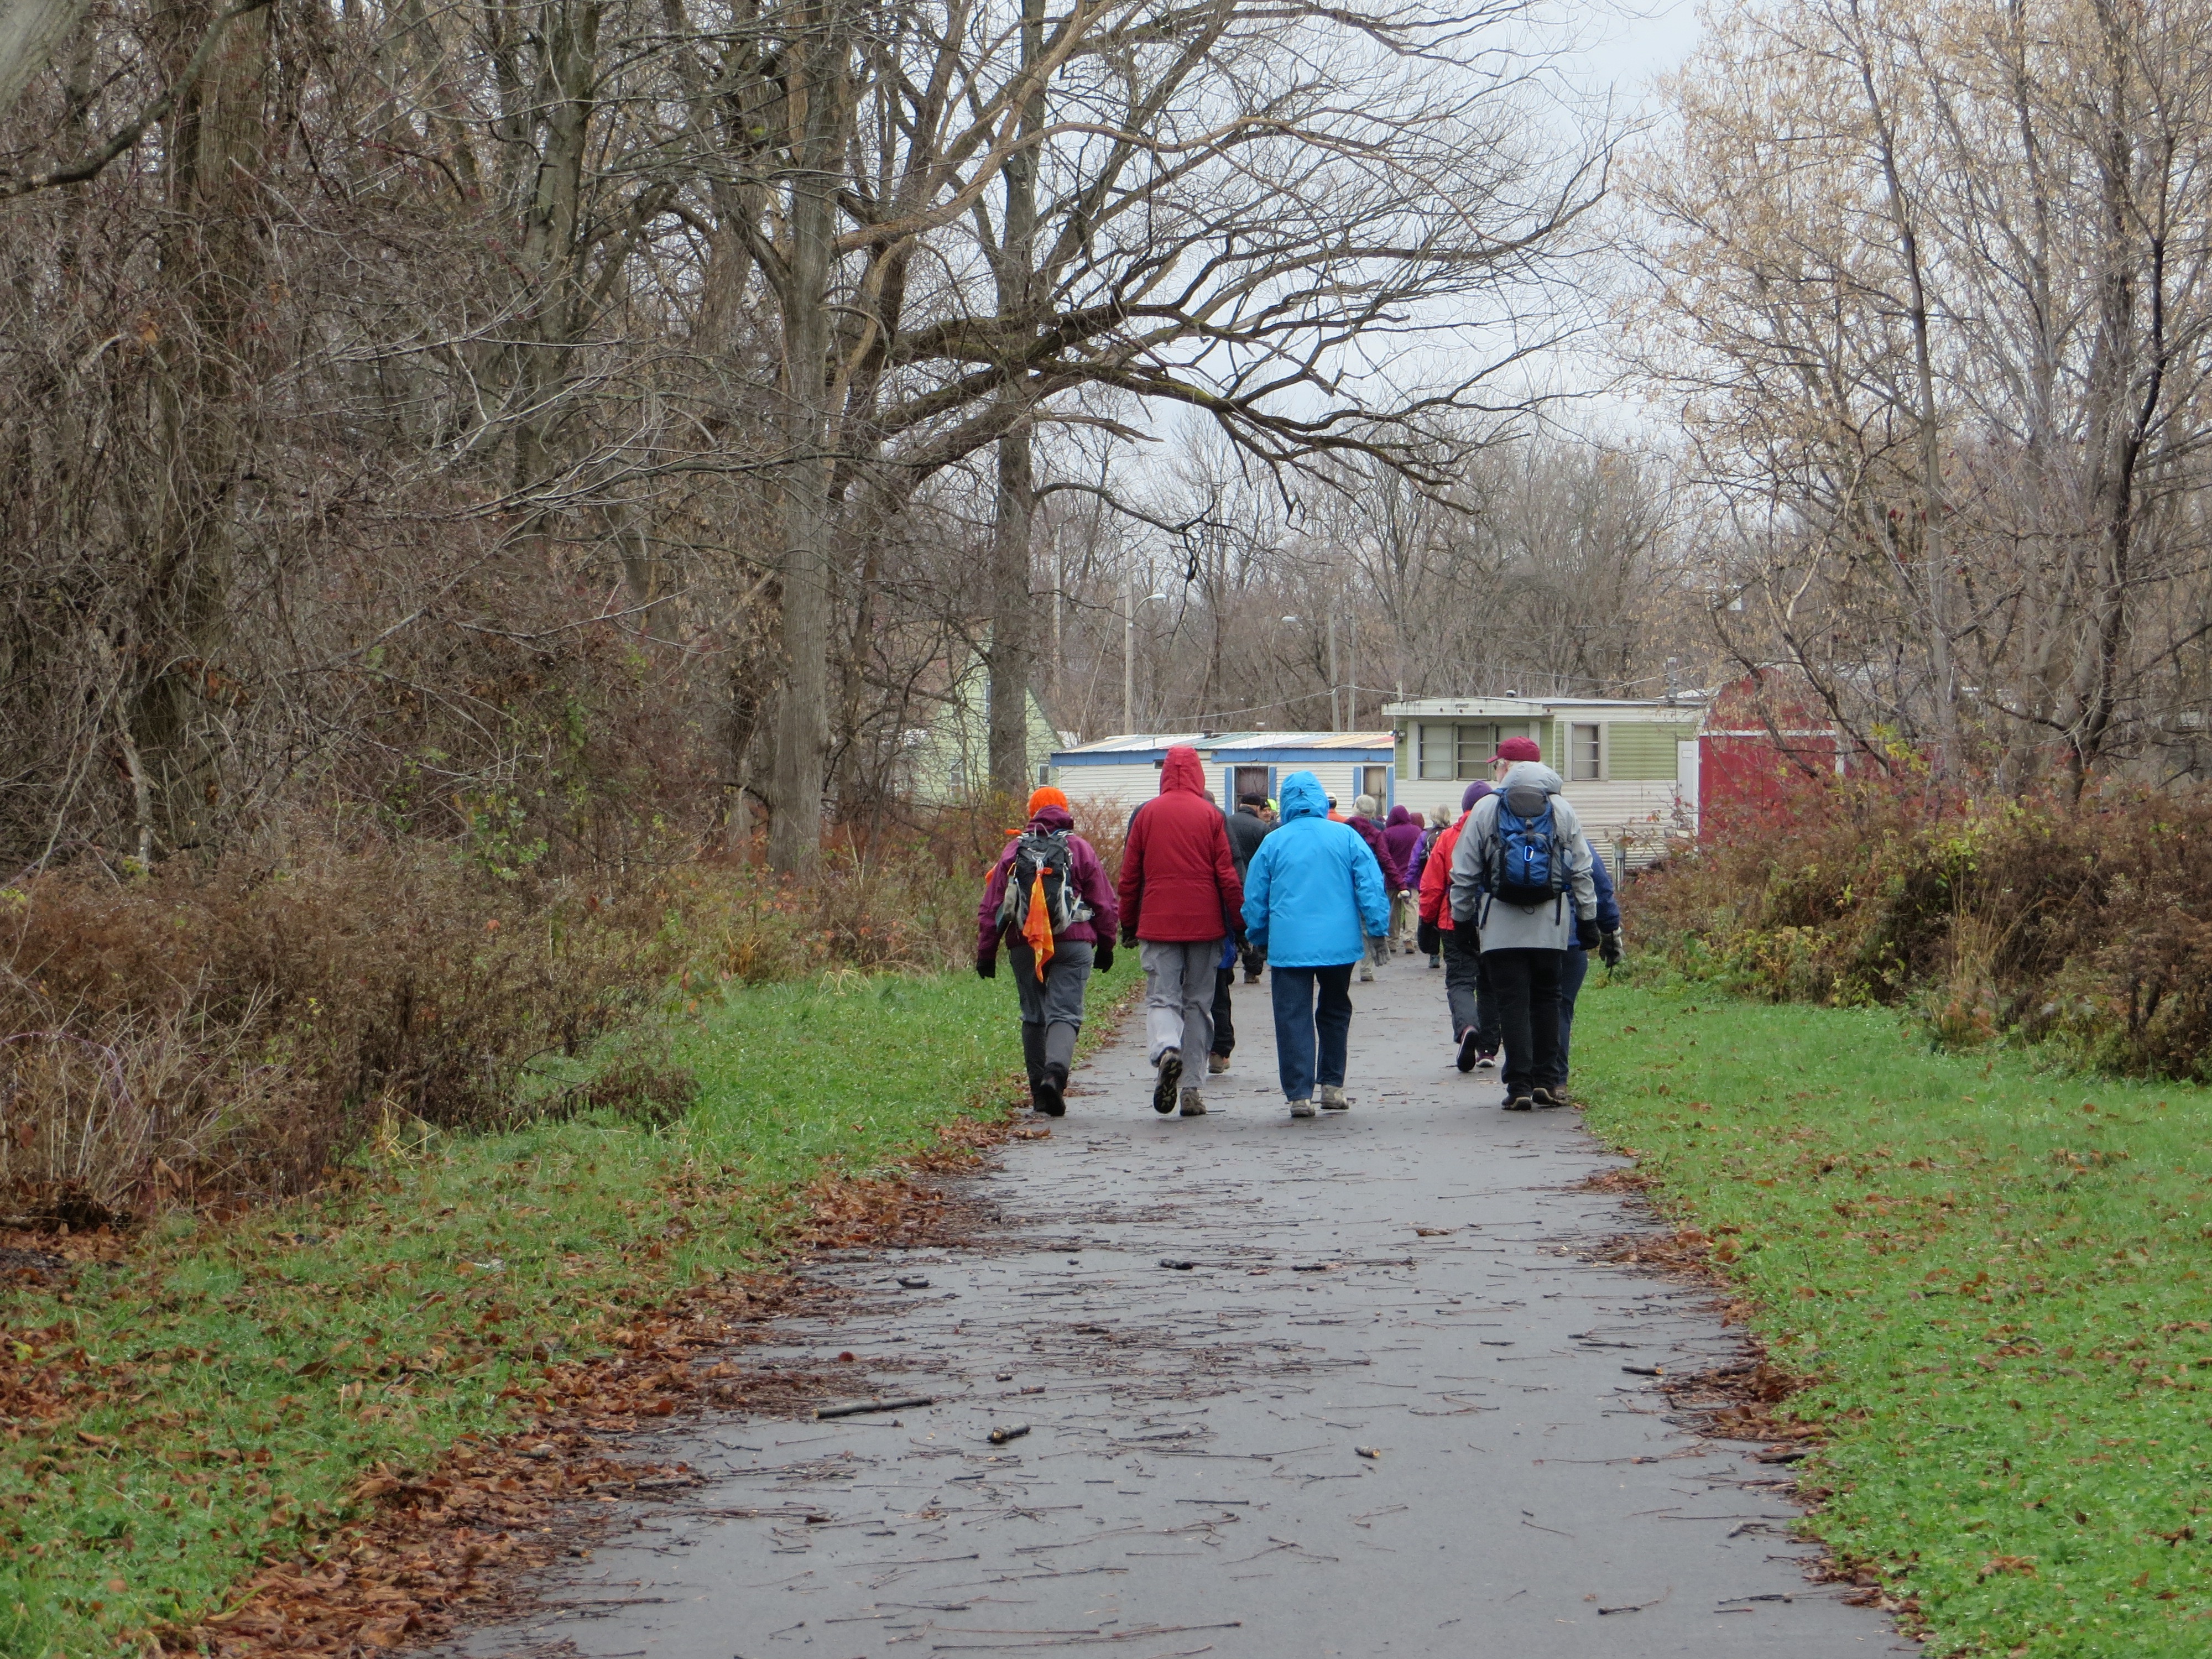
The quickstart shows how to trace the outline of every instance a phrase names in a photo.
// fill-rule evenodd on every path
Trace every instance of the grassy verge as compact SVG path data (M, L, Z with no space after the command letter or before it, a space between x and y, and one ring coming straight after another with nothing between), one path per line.
M1874 1564L1920 1607L1930 1627L1929 1652L2095 1659L2212 1652L2212 1325L2206 1199L2212 1176L2212 1092L2188 1086L2065 1079L2034 1070L2021 1056L1932 1054L1893 1013L1750 1004L1714 995L1605 987L1583 996L1574 1057L1595 1129L1638 1156L1664 1208L1711 1240L1711 1258L1743 1287L1775 1361L1819 1379L1795 1404L1832 1431L1807 1479L1832 1493L1814 1526L1845 1561Z
M66 1291L17 1289L0 1311L0 1654L20 1659L129 1652L147 1630L203 1618L254 1563L342 1520L354 1485L373 1462L425 1466L460 1437L514 1427L526 1407L513 1396L555 1363L605 1350L630 1310L724 1272L764 1263L803 1187L829 1170L866 1171L932 1144L938 1125L1011 1099L1020 1059L1010 990L963 976L746 990L703 1011L674 1057L698 1075L702 1097L681 1123L659 1130L602 1115L517 1132L390 1145L353 1190L264 1212L221 1227L172 1226L113 1264L87 1266Z

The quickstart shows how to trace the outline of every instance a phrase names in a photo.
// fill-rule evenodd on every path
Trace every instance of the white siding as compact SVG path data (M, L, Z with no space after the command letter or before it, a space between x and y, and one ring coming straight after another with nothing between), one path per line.
M1465 781L1445 780L1419 781L1400 777L1396 786L1396 803L1422 816L1424 822L1428 822L1428 814L1438 807L1449 806L1455 819L1458 813L1460 799L1468 786Z
M1676 831L1677 784L1660 782L1585 782L1569 786L1565 796L1574 806L1588 836L1610 863L1614 860L1616 843L1626 835L1630 842L1627 862L1632 867L1650 863L1662 854L1664 837ZM1425 815L1437 806L1449 805L1456 818L1460 799L1468 786L1465 781L1410 781L1399 780L1397 802Z
M1682 802L1686 827L1693 835L1698 828L1700 799L1700 775L1701 756L1699 740L1692 738L1677 742L1678 773L1678 788Z
M1054 781L1067 795L1079 823L1087 816L1100 823L1121 823L1135 807L1158 793L1159 769L1146 760L1132 764L1084 765L1055 768Z

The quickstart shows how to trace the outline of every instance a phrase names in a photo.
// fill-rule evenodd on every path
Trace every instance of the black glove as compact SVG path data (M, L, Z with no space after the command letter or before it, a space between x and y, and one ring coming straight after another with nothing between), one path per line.
M1111 971L1115 959L1115 944L1111 939L1101 938L1096 942L1094 947L1094 968L1096 971L1103 972Z
M1138 943L1134 924L1124 923L1119 930L1120 945L1124 948L1134 949Z
M1617 929L1601 933L1599 941L1599 951L1602 961L1607 968L1617 967L1624 958L1620 933Z
M1598 948L1601 939L1600 931L1595 919L1578 919L1577 922L1577 940L1581 948L1586 951Z
M997 951L994 949L987 951L979 950L975 958L975 967L978 976L988 981L995 977L997 964Z
M1249 948L1248 931L1240 921L1234 930L1233 938L1236 950L1240 956L1248 952Z
M1441 945L1440 929L1437 923L1423 920L1417 927L1417 946L1421 954L1431 956L1438 954Z

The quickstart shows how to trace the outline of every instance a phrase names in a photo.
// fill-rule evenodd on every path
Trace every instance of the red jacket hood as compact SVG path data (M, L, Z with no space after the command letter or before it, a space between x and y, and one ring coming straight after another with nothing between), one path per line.
M1159 791L1163 794L1176 790L1203 795L1206 793L1203 769L1196 750L1188 745L1177 745L1169 749L1164 761Z

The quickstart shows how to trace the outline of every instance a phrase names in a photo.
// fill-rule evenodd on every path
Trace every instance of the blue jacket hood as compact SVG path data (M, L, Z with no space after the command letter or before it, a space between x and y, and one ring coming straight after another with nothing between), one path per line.
M1285 822L1302 817L1327 817L1328 810L1327 795L1316 775L1309 771L1299 771L1291 775L1280 786L1280 817Z

